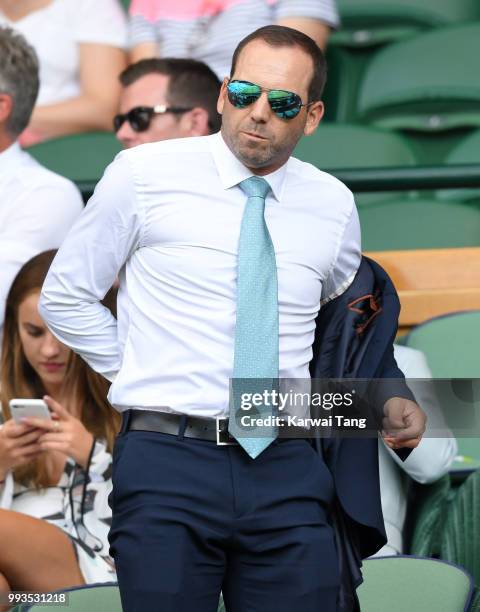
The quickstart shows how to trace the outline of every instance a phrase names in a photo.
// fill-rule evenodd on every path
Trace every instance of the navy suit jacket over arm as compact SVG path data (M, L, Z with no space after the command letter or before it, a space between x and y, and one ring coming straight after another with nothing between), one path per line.
M384 401L393 396L414 399L393 356L393 342L397 331L400 303L392 282L384 270L372 260L363 257L354 281L344 293L322 307L318 316L310 371L312 378L326 379L331 378L392 378L387 385L381 385L375 396L375 403L382 410ZM342 583L339 610L357 610L358 606L354 590L362 580L360 571L361 559L372 555L384 545L386 540L381 504L378 465L378 438L318 438L313 441L318 451L322 453L334 479L336 494L332 517L337 540ZM404 460L411 451L403 448L396 453Z

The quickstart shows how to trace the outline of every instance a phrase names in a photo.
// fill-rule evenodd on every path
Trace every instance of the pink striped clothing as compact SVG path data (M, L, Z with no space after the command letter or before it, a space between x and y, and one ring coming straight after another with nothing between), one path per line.
M231 57L235 47L242 38L259 27L273 23L282 18L297 17L317 19L335 28L339 26L339 20L335 0L179 0L172 2L165 0L132 0L130 8L130 43L131 47L144 42L155 42L158 46L158 54L163 57L192 57L206 62L222 78L229 74Z

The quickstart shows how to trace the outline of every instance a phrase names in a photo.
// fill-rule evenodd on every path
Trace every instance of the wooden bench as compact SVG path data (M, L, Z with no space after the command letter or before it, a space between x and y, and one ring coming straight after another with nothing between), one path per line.
M432 249L368 252L364 254L376 261L385 269L392 279L400 297L401 307L399 326L399 333L403 334L413 326L430 318L451 312L480 309L480 247L468 248Z

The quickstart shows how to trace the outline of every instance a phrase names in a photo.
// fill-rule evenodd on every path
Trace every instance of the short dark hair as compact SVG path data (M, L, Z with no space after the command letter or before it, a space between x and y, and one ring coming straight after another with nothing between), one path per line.
M6 129L12 137L17 137L28 125L37 97L39 89L39 65L36 53L32 47L21 34L8 27L0 27L0 93L9 95L12 100L12 111L6 123Z
M313 62L313 73L308 92L308 102L311 102L320 100L325 86L327 74L327 66L324 54L312 38L297 30L289 27L275 25L267 25L256 30L241 40L234 52L232 59L230 78L232 78L234 74L239 56L244 47L254 40L262 40L269 45L275 47L291 47L298 46L310 56Z
M126 87L143 77L150 74L161 74L169 77L169 84L167 94L167 103L173 106L188 107L199 107L205 109L208 114L208 123L211 134L220 130L221 118L217 111L217 102L221 86L221 82L212 70L203 62L191 59L177 58L152 58L138 61L125 69L119 76L121 84Z

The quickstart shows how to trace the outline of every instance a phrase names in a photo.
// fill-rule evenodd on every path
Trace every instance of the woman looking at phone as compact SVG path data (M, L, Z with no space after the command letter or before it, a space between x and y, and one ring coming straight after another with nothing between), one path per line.
M23 266L14 280L7 299L2 353L0 398L5 421L0 431L0 592L27 590L45 592L86 583L116 580L113 562L109 556L107 536L111 514L107 499L111 489L111 452L120 417L106 400L109 383L90 369L88 365L52 335L37 312L37 306L42 284L55 254L53 250L37 255ZM51 419L27 418L18 424L10 417L9 401L14 398L43 398L51 411Z

